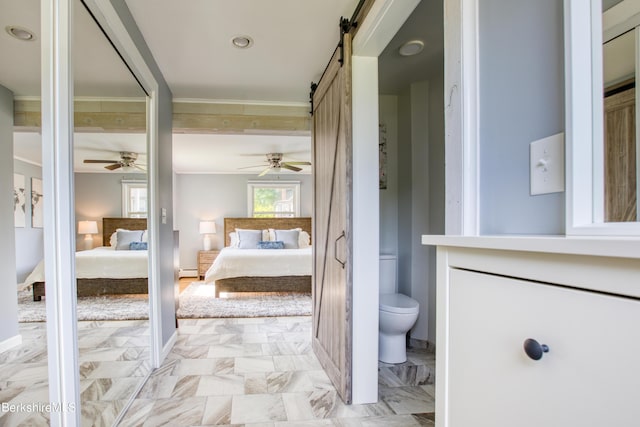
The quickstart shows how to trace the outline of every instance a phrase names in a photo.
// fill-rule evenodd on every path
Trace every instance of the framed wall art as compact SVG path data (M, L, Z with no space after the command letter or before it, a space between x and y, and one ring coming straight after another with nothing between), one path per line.
M35 178L31 178L31 204L32 226L34 228L43 228L43 184L41 179Z
M25 227L26 223L26 208L25 185L25 179L24 175L20 174L14 174L14 227Z

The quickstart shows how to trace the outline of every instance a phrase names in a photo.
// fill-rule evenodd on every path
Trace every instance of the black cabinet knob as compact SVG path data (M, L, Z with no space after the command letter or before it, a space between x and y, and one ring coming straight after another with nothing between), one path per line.
M524 350L528 357L534 360L539 360L542 358L543 354L549 352L549 348L547 345L538 343L539 342L534 339L529 338L524 341Z

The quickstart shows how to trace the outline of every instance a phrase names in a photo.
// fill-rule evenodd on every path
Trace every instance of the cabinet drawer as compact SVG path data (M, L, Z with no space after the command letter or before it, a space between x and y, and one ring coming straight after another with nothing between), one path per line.
M450 269L448 375L447 399L450 427L479 426L637 426L640 419L640 369L639 364L640 344L640 301L568 288L461 270ZM538 361L531 360L523 351L523 343L529 337L549 346L549 351Z

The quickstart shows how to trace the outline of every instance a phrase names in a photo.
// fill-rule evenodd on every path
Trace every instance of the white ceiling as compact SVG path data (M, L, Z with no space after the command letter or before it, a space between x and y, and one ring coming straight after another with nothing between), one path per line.
M339 40L339 17L344 16L350 18L359 0L190 0L186 1L164 0L127 0L126 2L175 97L180 98L249 100L308 103L310 82L318 80ZM238 49L232 46L231 39L239 34L253 37L254 45L247 49Z
M3 59L0 63L0 84L11 90L15 96L40 96L40 50L41 46L40 25L40 0L1 0L0 5L0 53ZM91 17L77 0L74 9L74 44L75 48L74 59L74 89L76 96L103 97L142 97L144 93ZM21 41L9 36L5 30L8 25L16 25L30 30L37 36L35 41Z

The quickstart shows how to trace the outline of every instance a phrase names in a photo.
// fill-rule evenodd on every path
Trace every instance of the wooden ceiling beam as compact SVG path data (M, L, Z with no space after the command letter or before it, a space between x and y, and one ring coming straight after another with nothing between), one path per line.
M222 134L250 133L261 134L296 135L305 135L310 133L310 121L308 107L290 106L242 104L227 104L188 102L174 102L173 121L173 129L175 133ZM142 101L79 100L75 102L74 118L77 132L144 132L146 124L146 103ZM41 128L40 100L15 100L14 105L14 128L18 131L37 131Z

